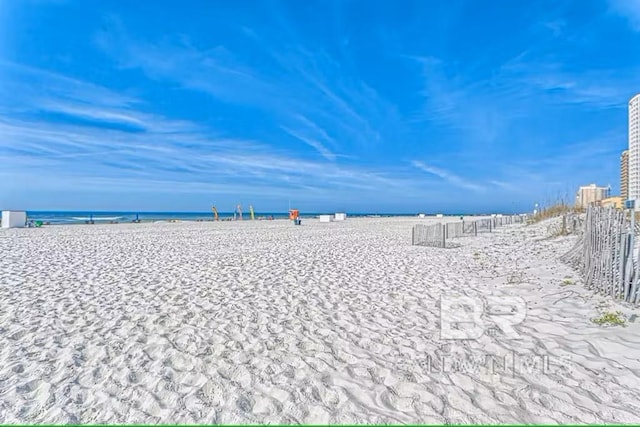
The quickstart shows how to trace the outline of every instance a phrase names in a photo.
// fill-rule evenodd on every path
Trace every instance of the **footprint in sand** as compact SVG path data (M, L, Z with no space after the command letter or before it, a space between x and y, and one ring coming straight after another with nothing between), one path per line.
M16 392L19 394L29 394L37 390L39 386L43 384L44 383L43 381L39 379L35 379L22 384L16 386Z
M186 372L194 370L194 364L190 355L176 351L172 351L168 357L164 361L165 366L168 366L179 372Z
M248 414L252 413L255 401L248 395L241 395L241 396L237 398L235 404L238 409L244 414Z

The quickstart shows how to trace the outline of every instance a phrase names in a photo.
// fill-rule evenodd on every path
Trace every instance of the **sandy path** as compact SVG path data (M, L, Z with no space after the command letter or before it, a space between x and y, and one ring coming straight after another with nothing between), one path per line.
M505 227L494 233L460 240L463 247L445 250L410 246L410 228L418 220L379 218L323 224L307 220L298 228L285 221L74 226L1 231L0 236L0 399L0 422L252 423L451 422L640 422L640 327L633 321L626 327L598 327L589 320L607 305L631 315L633 311L583 289L580 284L562 286L564 276L578 277L556 258L570 247L574 238L544 240L546 225ZM509 339L498 331L475 340L441 340L439 296L454 292L472 297L515 294L527 302L527 318L516 328L522 339ZM499 362L491 371L486 364L489 355Z

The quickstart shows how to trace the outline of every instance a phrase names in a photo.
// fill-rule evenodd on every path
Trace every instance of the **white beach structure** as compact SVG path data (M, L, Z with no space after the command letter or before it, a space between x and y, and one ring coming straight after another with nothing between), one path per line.
M425 218L426 215L424 213L420 213L419 216L419 218Z
M346 220L346 213L335 213L334 217L334 221L342 221Z
M444 215L442 214L437 214L436 217L439 218L443 218Z
M333 216L331 215L320 215L319 217L319 221L322 222L332 222L333 218Z
M2 228L22 228L26 226L27 217L25 211L2 211Z
M628 172L628 199L636 200L635 205L635 211L640 210L640 94L637 94L630 99L628 106Z

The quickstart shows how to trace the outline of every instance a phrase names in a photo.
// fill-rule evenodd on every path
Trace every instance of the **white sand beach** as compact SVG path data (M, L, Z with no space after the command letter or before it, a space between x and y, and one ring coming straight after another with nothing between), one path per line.
M636 310L584 289L577 274L557 259L575 242L575 237L548 239L547 224L503 226L493 233L460 239L461 248L443 249L411 246L411 226L428 220L413 218L351 218L344 222L324 223L305 219L300 227L285 221L258 221L58 226L0 231L0 423L573 423L640 423L640 321L635 321ZM526 300L526 319L515 327L520 339L508 338L499 330L489 330L477 340L444 340L440 334L442 294L519 296ZM627 326L597 326L591 319L609 310L621 310L628 319ZM504 366L489 368L485 361L504 360Z

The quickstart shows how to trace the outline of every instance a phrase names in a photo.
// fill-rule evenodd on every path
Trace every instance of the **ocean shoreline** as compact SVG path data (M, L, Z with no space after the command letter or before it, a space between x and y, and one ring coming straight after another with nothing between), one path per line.
M58 211L27 211L27 217L29 221L39 222L45 225L86 224L94 223L99 224L143 223L164 221L169 222L213 222L240 221L239 217L234 217L233 213L223 212L219 214L219 220L214 219L212 214L199 213L161 212L136 213L126 212L90 212ZM423 217L419 217L419 214L363 214L347 214L347 218L351 219L358 218L411 218L420 219L443 218L458 218L462 217L473 218L487 217L491 214L476 214L472 215L466 214L445 214L441 217L437 217L438 214L427 214ZM243 214L242 221L278 220L288 220L288 214L279 212L277 213L254 213L254 220L247 213ZM325 213L301 213L300 218L304 220L312 220L317 219Z

